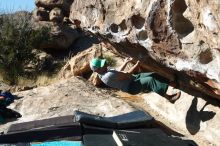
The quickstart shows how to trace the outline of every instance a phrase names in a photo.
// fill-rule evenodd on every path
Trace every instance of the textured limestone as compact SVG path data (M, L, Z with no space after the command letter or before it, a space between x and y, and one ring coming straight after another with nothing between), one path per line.
M182 91L181 98L173 105L163 98L154 93L142 95L145 101L144 103L150 108L152 112L150 112L153 116L158 117L158 120L164 121L164 123L174 130L178 131L185 135L188 135L190 139L194 139L199 146L217 145L216 146L220 144L220 129L219 121L220 115L220 111L219 107L212 103L216 102L208 101L204 100L202 95L194 96ZM159 112L159 117L158 115Z
M48 21L49 19L49 15L48 10L47 12L44 8L40 7L41 8L35 8L35 9L32 13L32 18L36 21Z
M43 7L47 9L48 10L50 10L56 7L58 7L64 10L66 14L69 14L70 6L72 4L73 0L35 0L35 5L38 7Z
M211 47L203 47L197 44L204 44L204 41L207 45L214 43L218 46L217 42L200 40L198 35L205 36L209 33L210 29L203 29L201 33L199 27L201 24L196 25L200 20L197 16L193 15L196 10L197 14L205 5L209 5L209 7L217 7L219 4L215 1L216 6L211 6L211 2L171 0L169 1L162 0L148 1L132 1L134 0L124 1L83 1L77 0L72 3L70 14L70 20L74 23L76 23L82 27L94 32L98 32L100 33L110 40L122 45L122 51L140 60L150 66L153 71L157 71L158 73L171 79L173 79L172 75L174 71L165 69L154 63L154 65L147 63L152 61L148 58L151 58L171 69L177 70L182 72L177 73L180 79L183 72L190 76L194 80L204 85L201 86L207 86L206 82L210 80L218 84L219 80L218 76L219 72L219 56L218 49ZM215 93L211 91L213 87L202 87L195 85L197 89L219 99L219 95L215 95ZM216 8L210 14L217 19L218 14ZM212 19L216 27L219 24ZM191 18L184 14L190 13ZM218 34L218 29L215 30L214 34ZM188 12L192 8L194 12ZM190 40L192 42L186 42L186 40ZM201 23L208 23L205 21ZM218 85L213 88L219 87Z
M205 96L200 93L192 91L191 89L187 89L185 92L181 91L181 97L173 104L169 102L166 98L162 97L157 94L152 92L143 94L136 95L132 95L122 92L115 93L122 99L137 107L141 108L145 110L153 116L156 120L161 121L167 126L171 128L171 129L180 133L187 137L187 138L192 139L200 146L218 146L220 143L219 137L220 131L220 127L219 123L220 115L219 103L214 100L210 99L210 100L206 99Z
M98 57L101 56L101 49L99 45L93 45L93 46L85 51L78 53L76 56L72 57L62 69L60 74L61 76L62 77L67 78L69 76L79 76L87 73L92 71L91 70L89 65L90 59L91 61L94 57Z
M114 47L122 54L126 54L140 60L144 65L145 69L155 71L168 78L172 79L173 73L176 73L184 85L188 85L216 98L220 99L219 96L213 95L210 88L206 86L200 87L200 83L205 86L208 79L215 82L219 87L220 77L219 73L220 69L219 53L220 49L219 39L220 13L219 15L220 5L219 0L206 1L202 0L116 0L74 0L71 6L69 14L63 16L69 16L69 20L78 27L93 32L98 32L113 43ZM173 106L163 98L154 94L149 94L145 95L146 102L142 102L142 107L147 110L151 109L152 114L167 125L181 133L197 141L199 145L219 145L219 105L218 101L210 101L203 95L194 94L192 87L188 93L185 88L181 88L183 91L180 99ZM80 48L79 51L82 51L92 46L91 44L87 44L87 40L80 39L76 48ZM80 64L88 70L88 64L84 65L81 61ZM73 61L72 64L73 68L77 63ZM136 100L132 100L132 103L136 103ZM206 106L206 102L211 103ZM69 67L66 71L70 71Z
M70 7L73 1L74 0L35 0L35 3L37 7L33 12L32 14L34 19L38 21L35 25L44 25L44 24L40 22L44 21L48 24L51 29L52 27L51 34L53 41L49 42L45 45L42 46L41 49L52 49L67 50L79 36L79 34L75 28L77 28L76 27L70 24L69 19L67 19L69 16ZM53 24L50 23L52 22Z
M53 57L45 52L41 51L34 49L36 50L32 50L33 58L34 58L33 60L35 61L30 61L29 63L24 65L24 71L28 73L31 73L43 71L44 69L48 69L53 65L53 61L54 61Z
M150 55L155 60L171 68L179 71L183 71L189 75L196 78L206 77L218 82L220 81L219 74L220 69L219 56L219 21L219 9L220 5L218 0L210 1L188 0L126 0L128 1L120 0L116 1L108 0L87 0L83 1L79 0L75 0L71 6L70 19L73 22L78 22L82 28L85 28L93 32L98 32L102 34L112 41L122 44L126 47L125 51L136 52L136 57L141 60ZM143 49L133 51L138 47ZM187 72L194 72L194 76L189 73ZM147 53L142 50L147 50Z
M20 92L14 93L17 95L24 98L15 101L10 107L11 108L21 113L22 117L18 121L10 122L6 124L0 126L1 131L6 130L10 124L14 123L23 122L42 119L46 119L52 117L57 117L67 115L72 115L74 110L78 110L102 116L112 116L130 112L135 110L135 109L122 100L117 98L108 92L108 91L96 88L89 83L84 80L80 78L73 77L66 80L62 80L52 85L47 86L43 87L35 88L31 90Z
M219 49L220 45L219 42L220 38L219 37L220 25L219 21L220 16L219 12L220 4L218 0L210 1L186 0L185 2L177 1L173 2L172 12L174 13L174 19L172 20L173 28L177 33L179 37L182 48L188 59L177 59L176 68L179 70L194 70L206 75L208 78L217 80L219 83L219 71L220 67L219 60ZM182 10L180 9L182 6Z
M208 1L192 0L126 0L128 1L120 0L116 1L110 0L68 0L60 0L56 1L46 0L36 0L36 7L43 7L49 11L56 7L63 11L68 10L68 14L64 13L64 17L69 16L70 21L77 26L94 32L98 32L110 40L123 46L123 51L128 54L146 63L146 65L149 61L149 57L155 60L159 63L171 69L184 72L196 80L198 80L203 83L210 79L216 82L220 82L219 71L220 71L219 54L219 25L219 6L220 8L219 0Z
M53 22L60 23L62 23L64 18L64 16L62 10L59 8L55 8L51 10L49 16L49 20Z
M50 31L50 37L49 42L46 42L42 44L40 44L40 47L36 49L40 49L57 50L67 50L73 43L76 39L80 37L80 32L76 30L74 25L66 25L61 23L57 23L57 21L56 17L53 17L53 20L55 20L55 23L51 22L45 21L34 22L34 28L36 29L40 29L43 27L47 27Z

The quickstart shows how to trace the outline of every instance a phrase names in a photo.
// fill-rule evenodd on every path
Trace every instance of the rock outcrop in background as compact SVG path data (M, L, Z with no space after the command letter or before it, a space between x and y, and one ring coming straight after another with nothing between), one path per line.
M60 0L56 1L48 0L47 1L43 0L36 0L35 3L37 7L35 9L32 14L33 15L33 19L35 22L36 26L40 26L44 25L51 28L51 36L54 40L46 45L41 46L41 48L47 49L60 50L67 50L80 35L80 34L75 28L75 26L70 23L69 23L68 19L70 8L71 3L72 5L73 0Z

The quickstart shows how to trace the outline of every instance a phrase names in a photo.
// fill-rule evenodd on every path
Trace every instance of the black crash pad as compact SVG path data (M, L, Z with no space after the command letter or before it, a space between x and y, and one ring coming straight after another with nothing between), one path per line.
M72 120L73 116L71 115L67 115L69 116L63 116L51 118L48 119L38 120L27 122L12 124L7 131L7 133L12 133L16 132L29 130L38 129L51 126L68 125L73 123Z
M25 142L42 141L48 140L65 139L79 140L82 138L82 134L81 125L78 123L73 123L72 118L74 116L63 116L61 117L51 118L49 119L39 120L28 122L14 124L10 126L7 133L5 134L0 135L0 144L3 143L18 143L22 142L27 143Z
M79 111L75 111L74 114L74 122L80 122L81 124L85 124L95 126L108 128L117 129L133 128L138 127L145 127L150 125L154 122L154 118L152 116L145 112L138 110L136 111L124 114L118 116L110 117L103 117L86 113Z
M122 142L124 146L197 146L197 144L193 141L189 140L185 140L175 137L171 137L167 135L161 130L157 128L153 128L145 129L141 128L143 129L139 129L119 130L114 130L118 133L124 136L122 137L128 139L124 141L122 139L118 140ZM83 135L83 138L84 146L117 146L117 144L115 144L119 141L113 138L113 137L113 130L112 133L106 134L87 134ZM117 136L120 137L120 135Z

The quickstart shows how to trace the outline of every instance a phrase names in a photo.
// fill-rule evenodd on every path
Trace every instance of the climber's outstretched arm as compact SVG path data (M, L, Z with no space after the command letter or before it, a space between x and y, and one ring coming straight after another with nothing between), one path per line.
M135 65L127 72L131 74L132 74L138 69L140 65L140 61L137 61Z
M118 69L118 71L124 71L124 70L128 63L132 61L133 59L129 57L128 57L126 58L125 58L124 62Z

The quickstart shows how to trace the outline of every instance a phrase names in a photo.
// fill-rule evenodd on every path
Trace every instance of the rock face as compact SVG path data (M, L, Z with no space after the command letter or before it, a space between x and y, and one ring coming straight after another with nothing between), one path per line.
M206 85L208 81L214 82L217 86L208 85L210 89L219 88L220 84L220 73L219 53L220 47L218 42L219 38L220 25L218 20L220 17L218 12L220 5L218 0L210 2L206 1L192 0L126 0L128 1L120 0L116 1L112 0L60 0L56 1L48 0L36 0L35 3L39 10L44 9L41 13L46 15L45 11L50 14L49 21L53 23L53 28L56 40L55 45L45 47L54 48L65 49L69 48L80 35L73 29L77 27L99 33L104 37L118 45L118 49L122 52L139 60L151 67L151 69L168 78L173 79L172 74L177 74L181 77L182 73L186 74L195 81ZM75 25L68 28L67 32L65 23L70 24L69 20ZM215 96L212 92L207 95ZM220 94L216 98L220 99ZM147 63L156 61L150 64ZM207 92L209 88L204 91ZM199 90L203 90L201 87ZM163 66L157 64L162 64Z
M50 13L49 17L50 21L60 23L62 23L64 16L62 10L59 8L55 8L51 10Z
M99 50L103 43L111 45L102 47L106 49L103 54L109 53L108 49L119 51L110 57L119 57L128 55L140 60L145 70L155 71L169 79L173 79L173 73L177 74L180 80L183 81L184 85L189 84L203 92L220 100L219 94L218 96L213 95L211 88L219 88L220 78L219 72L220 70L220 46L219 42L220 24L220 15L218 11L220 10L220 4L219 0L206 1L196 0L100 0L66 0L61 1L43 0L36 0L36 4L38 8L43 7L51 16L49 23L53 25L54 34L61 37L53 47L60 46L66 49L75 41L75 46L81 51L78 55L73 57L63 69L62 73L66 78L70 75L80 75L86 73L92 73L89 69L89 61L92 57L101 55ZM185 86L180 85L183 91L180 99L176 103L172 105L160 96L150 93L144 95L140 107L148 111L160 121L164 122L175 130L195 140L201 145L220 145L219 138L219 101L208 99L203 95L192 93L194 90L187 91ZM57 116L72 112L72 109L81 109L89 112L104 115L116 112L115 105L121 104L115 101L110 105L106 104L107 101L103 103L98 99L107 97L110 101L116 99L101 91L75 78L62 81L61 83L47 87L43 87L26 92L17 93L25 97L11 107L18 110L25 116L19 121L25 121L42 117L46 117ZM90 31L94 33L98 32L103 40L108 40L104 42L98 42L88 44L87 40L78 39L71 33L67 36L63 35L63 28L69 27L70 23L67 18L74 24L66 32L73 31L75 27ZM80 88L78 82L82 82L84 87ZM90 80L94 82L95 75L93 74ZM136 103L138 99L133 99L132 104ZM98 109L99 102L103 109ZM116 109L120 111L124 111L124 107L119 109ZM101 93L91 92L97 90ZM210 80L213 83L207 85ZM98 96L98 98L93 98L93 96ZM112 105L114 108L109 110ZM71 40L66 42L72 36ZM45 101L45 97L49 100ZM33 97L36 101L33 102Z
M61 8L61 9L65 10L65 13L69 14L70 6L72 4L73 0L35 0L35 3L37 7L43 7L50 10L54 8L55 7Z
M102 56L108 60L111 59L112 64L115 68L119 67L122 63L123 62L121 57L116 55L113 51L114 50L110 50L104 43L99 43L101 44L94 44L88 49L79 53L70 59L66 65L63 68L60 74L61 74L62 77L66 78L69 76L83 76L83 74L87 74L92 72L89 64L92 59L96 57L100 57Z
M35 74L33 73L37 72L38 72L38 73L46 69L48 69L48 71L51 66L52 66L53 62L54 61L52 56L42 51L37 50L33 50L32 53L34 55L33 60L24 65L24 71L27 73Z
M131 95L120 92L115 93L131 104L136 106L142 108L152 115L156 120L161 121L167 126L174 130L179 132L185 136L196 141L199 146L216 146L220 144L219 136L220 132L219 121L220 115L219 117L220 111L219 106L215 106L215 102L208 100L208 101L203 99L203 95L199 93L193 93L191 89L190 95L186 92L182 92L180 98L173 105L166 99L153 92L136 96Z
M49 48L57 49L62 50L67 50L73 43L76 39L80 37L80 33L77 31L73 25L67 26L69 25L64 25L60 24L62 25L53 25L52 28L52 32L51 30L52 37L54 41L55 42L51 42Z
M50 42L46 45L42 45L41 48L42 49L65 50L67 50L80 35L76 28L73 24L69 23L68 19L70 6L72 4L73 0L60 0L56 1L52 0L36 0L35 3L37 7L33 12L32 14L33 18L33 20L35 20L36 25L45 25L45 24L51 28L51 36L53 41Z
M158 120L164 121L164 124L170 125L171 128L180 132L185 135L189 135L189 139L190 138L195 140L199 146L216 145L216 146L220 144L219 136L220 132L220 125L216 123L218 123L220 116L220 110L218 106L213 106L213 102L207 102L206 100L202 99L202 95L193 96L185 92L182 92L181 98L173 105L166 101L166 99L160 97L154 93L149 94L147 95L143 95L146 106L148 106L148 112L150 108L152 109L150 113L155 117L159 112Z
M55 50L59 50L64 51L68 49L70 49L69 48L77 38L79 38L81 34L80 33L76 28L75 30L75 26L70 24L71 25L65 25L61 23L57 23L57 20L60 18L56 19L55 17L51 17L52 19L52 21L38 21L33 23L34 25L33 24L34 29L42 29L43 27L48 29L49 31L50 37L48 42L44 42L43 44L40 44L38 49L46 49L51 51ZM54 22L56 23L53 23Z
M49 14L44 8L40 7L41 8L37 8L32 12L32 16L34 20L39 21L48 21L49 19Z
M74 77L62 80L54 84L47 86L35 88L31 90L13 93L22 98L17 100L9 107L21 113L23 117L15 121L0 126L1 131L6 130L10 124L14 123L31 121L34 120L46 119L52 117L71 115L74 110L78 110L107 117L117 115L134 111L136 107L144 110L151 114L157 121L162 121L165 125L182 134L187 138L194 140L199 146L211 146L220 144L219 138L220 134L219 120L220 118L220 110L218 106L214 104L212 100L205 100L202 98L203 94L193 94L194 96L182 91L181 98L172 104L162 97L155 93L149 93L137 95L132 95L121 92L122 93L117 93L104 89L96 88L84 79L78 77Z
M218 21L220 17L219 12L220 4L218 0L212 1L200 1L188 0L184 2L178 1L174 1L171 8L173 16L174 16L172 21L170 21L172 25L173 30L175 30L179 37L181 45L182 45L182 49L187 57L186 59L181 58L177 59L176 68L179 70L191 70L198 71L204 74L211 79L216 79L219 83L219 71L220 67L219 60L219 48L220 46L218 40L220 39L218 34L220 33L220 25Z
M10 108L14 109L22 114L22 118L15 122L22 122L35 120L42 119L46 119L51 117L55 117L67 115L72 115L74 110L78 110L102 116L112 116L130 112L135 110L135 109L122 100L117 98L112 93L108 91L96 88L92 85L84 80L80 78L73 77L67 80L63 80L55 84L49 86L41 87L26 91L18 92L15 94L23 98L15 101L10 107ZM1 131L6 130L12 122L0 126Z
M205 95L201 93L193 91L192 89L187 87L181 86L181 95L180 99L175 102L175 104L171 104L168 100L162 97L155 93L148 93L136 95L131 95L123 92L115 93L121 98L128 102L136 107L143 109L148 112L152 114L158 121L162 121L165 125L179 132L187 137L196 141L198 145L205 146L210 145L219 145L220 143L219 139L220 129L218 122L220 117L218 116L220 115L219 102L215 100L211 99L207 99ZM116 64L114 68L121 65L119 64L123 61L121 57L114 54L113 50L109 50L109 46L106 46L102 44L94 45L91 48L79 53L71 59L67 65L68 67L64 68L63 72L65 76L68 72L68 75L81 75L89 72L89 62L91 57L96 57L100 55L100 48L104 49L103 50L103 55L106 56L107 55L116 60ZM100 85L100 83L97 83L96 74L93 73L90 78L90 81L95 85ZM172 90L169 90L169 93L173 95Z
M89 61L95 57L97 57L101 56L101 50L96 48L99 46L94 45L89 49L85 51L81 52L75 56L71 58L68 62L63 68L61 72L61 76L65 78L67 78L69 76L81 76L86 73L91 72L90 66L89 65ZM70 71L70 73L67 72Z
M219 9L220 5L218 0L209 1L191 0L126 0L128 1L120 0L115 1L111 0L75 0L72 4L69 17L72 22L79 22L80 26L94 32L99 32L107 38L115 42L125 46L124 52L133 52L138 59L143 60L148 56L174 70L183 71L194 78L208 77L207 78L220 82L220 78L219 74L220 68L219 57L219 41L220 25L218 20L220 19Z

